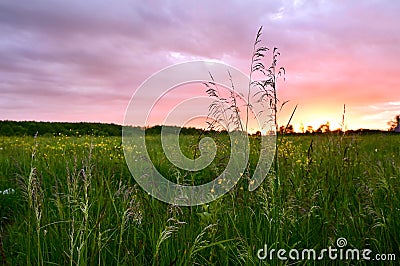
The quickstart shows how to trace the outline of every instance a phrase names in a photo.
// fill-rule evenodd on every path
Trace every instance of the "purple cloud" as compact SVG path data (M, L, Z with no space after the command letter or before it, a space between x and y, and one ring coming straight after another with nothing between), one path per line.
M287 69L287 81L281 84L281 97L300 104L299 112L323 106L348 104L349 108L400 100L396 92L400 84L398 63L400 58L400 36L398 32L400 4L392 1L291 1L232 1L228 3L211 1L194 2L184 1L119 1L115 3L104 1L59 1L41 0L34 3L7 0L0 2L0 119L26 119L45 120L122 122L124 111L133 92L145 79L155 72L174 63L192 59L204 58L221 60L248 73L253 41L259 26L264 25L263 41L270 47L278 46L282 54L280 61ZM294 123L308 123L306 111L296 116ZM362 118L360 113L355 119Z

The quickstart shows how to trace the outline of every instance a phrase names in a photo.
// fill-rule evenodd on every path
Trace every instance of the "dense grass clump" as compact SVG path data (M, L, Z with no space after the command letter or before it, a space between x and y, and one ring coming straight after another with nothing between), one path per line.
M48 137L0 137L0 261L12 265L194 265L220 265L289 264L296 261L259 260L256 252L266 244L269 249L322 249L334 246L339 236L348 239L346 248L371 249L374 253L395 254L399 256L400 222L400 136L394 135L325 135L286 136L282 141L278 140L279 183L276 188L273 170L258 189L253 192L247 191L247 184L244 179L230 192L207 205L192 207L171 206L153 198L136 185L126 166L119 137L62 136ZM218 154L211 165L199 172L188 172L175 168L163 155L158 136L149 136L147 140L150 156L160 173L172 180L186 184L200 184L212 180L223 170L229 158L229 140L223 135L217 135ZM198 141L197 136L181 136L181 148L187 157L195 156L195 146ZM256 165L259 139L252 135L251 140L250 173ZM342 263L367 265L367 261L347 260ZM395 260L382 263L395 265ZM323 264L333 263L324 258ZM303 264L314 261L299 261Z

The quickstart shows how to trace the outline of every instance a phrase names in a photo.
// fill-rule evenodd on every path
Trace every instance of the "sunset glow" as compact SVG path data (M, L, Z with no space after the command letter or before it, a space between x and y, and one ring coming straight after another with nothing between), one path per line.
M398 27L400 23L400 1L235 1L227 6L225 2L207 1L196 2L188 1L120 1L112 5L106 1L37 1L34 5L17 1L6 0L0 2L0 120L75 121L109 122L122 124L125 110L133 93L146 79L156 72L173 64L193 60L208 59L226 63L248 74L254 40L259 27L264 26L262 40L269 48L278 47L280 52L279 65L286 68L285 80L280 79L278 85L279 98L281 102L288 101L279 115L279 125L286 124L295 106L298 106L291 122L299 132L301 125L316 128L329 121L332 130L341 127L344 103L346 107L345 122L347 129L369 128L387 130L387 122L400 113L400 67L400 36ZM182 92L177 94L171 93L160 100L157 112L165 115L173 105L191 94ZM195 119L187 125L193 125L200 121ZM154 119L150 124L157 124L161 120ZM267 56L265 64L271 63Z

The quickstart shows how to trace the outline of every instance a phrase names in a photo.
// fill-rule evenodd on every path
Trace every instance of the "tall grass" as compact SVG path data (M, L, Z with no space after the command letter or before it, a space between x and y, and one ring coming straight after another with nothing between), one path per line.
M335 244L337 237L345 237L352 248L370 248L375 253L399 253L400 232L397 222L400 217L400 166L398 158L400 154L400 136L394 135L326 135L286 136L279 148L279 163L281 182L276 193L272 194L273 178L268 178L255 192L249 192L240 183L226 195L209 204L195 207L177 207L160 202L138 188L124 163L119 138L79 137L2 137L0 143L0 190L11 188L16 191L12 194L0 194L1 218L1 238L4 261L11 265L38 265L49 264L90 265L94 264L119 265L189 265L198 264L233 265L252 265L260 263L256 255L258 249L267 244L269 248L309 248L322 249ZM157 156L162 146L153 138L149 138L153 148L152 157L160 171L165 175L175 175L181 170L172 168L165 160ZM259 137L253 135L251 142L250 169L255 167ZM196 136L181 136L181 142L189 148L196 140ZM204 180L217 173L217 167L212 165L203 171ZM286 262L275 261L263 261L273 265ZM353 260L352 264L368 264ZM280 197L279 202L272 199L276 196Z

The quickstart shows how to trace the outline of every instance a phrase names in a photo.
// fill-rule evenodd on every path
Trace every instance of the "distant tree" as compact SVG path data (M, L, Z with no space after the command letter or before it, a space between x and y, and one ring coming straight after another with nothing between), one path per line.
M286 126L280 126L279 129L279 133L282 134L289 134L294 133L294 130L293 125L290 124Z
M261 136L261 132L259 131L257 131L257 132L252 135L258 136Z
M306 129L305 133L314 133L314 130L312 126L307 126L307 131Z
M324 124L320 125L320 127L315 131L318 133L325 133L330 132L330 124L331 123L327 122Z
M286 129L286 133L289 134L290 134L294 133L294 129L293 125L289 124Z
M388 131L395 131L395 130L400 124L400 115L396 115L398 116L395 116L394 120L392 120L386 123L390 126L389 127Z
M280 134L284 134L285 130L286 127L284 126L280 126L279 128L279 132Z

